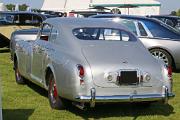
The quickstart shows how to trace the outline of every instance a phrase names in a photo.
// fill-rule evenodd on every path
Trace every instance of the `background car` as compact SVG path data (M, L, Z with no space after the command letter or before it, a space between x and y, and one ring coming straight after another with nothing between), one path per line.
M173 97L172 88L172 82L171 69L165 65L162 61L154 58L137 38L137 37L122 25L111 20L92 19L92 18L87 19L69 18L55 18L51 19L48 19L43 23L37 38L35 41L25 41L21 40L16 43L14 55L14 59L15 77L18 84L24 83L25 78L48 90L48 96L50 104L52 108L63 109L64 106L67 100L71 102L76 106L82 109L88 104L92 107L94 107L96 103L123 102L142 102L144 101L148 103L159 101L166 103L168 99Z
M164 15L149 15L151 16L146 16L148 17L157 19L167 24L168 25L172 26L174 28L178 29L180 32L180 17L176 16Z
M148 48L152 55L164 61L167 65L171 66L175 69L180 69L180 33L175 29L169 26L164 23L157 20L140 16L121 15L117 14L103 14L105 15L100 15L90 16L93 18L119 18L138 21L136 27L131 27L133 28L128 27L131 31L135 33L139 33L140 34L136 34L144 45Z
M73 11L69 12L69 17L82 17L80 18L84 17L82 18L87 17L94 15L101 14L111 14L111 12L99 11Z
M1 30L0 37L0 47L4 47L9 46L9 43L12 32L16 31L17 30L33 28L35 28L39 27L42 22L43 21L47 18L46 16L38 13L28 12L0 12L0 32Z

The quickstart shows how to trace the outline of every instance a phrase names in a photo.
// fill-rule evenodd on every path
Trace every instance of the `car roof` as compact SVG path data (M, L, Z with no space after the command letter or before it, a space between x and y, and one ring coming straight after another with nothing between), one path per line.
M96 15L90 16L90 18L101 17L101 16L104 17L102 16L111 17L122 17L135 18L146 18L143 16L131 15L117 14L100 14Z
M180 19L180 17L178 16L166 15L149 15L151 16L147 16L149 17L162 18L177 19Z
M162 22L158 20L150 18L143 16L133 15L129 15L115 14L101 14L97 15L89 16L92 18L104 18L102 17L109 18L116 18L117 17L125 19L138 20L143 20L150 21L160 24L161 23L162 25Z
M13 15L24 14L36 15L40 16L44 21L46 18L46 16L42 14L33 12L23 11L0 11L0 14L9 14Z
M72 18L68 17L70 18L60 17L62 18L50 18L45 21L46 24L46 22L51 24L55 26L61 26L63 29L63 27L67 27L67 26L71 28L76 28L91 27L101 27L112 28L123 29L127 30L127 28L123 25L122 25L117 22L115 22L109 19L110 20L105 19L101 19L87 18Z
M40 14L38 13L32 12L24 11L0 11L0 13L9 14Z

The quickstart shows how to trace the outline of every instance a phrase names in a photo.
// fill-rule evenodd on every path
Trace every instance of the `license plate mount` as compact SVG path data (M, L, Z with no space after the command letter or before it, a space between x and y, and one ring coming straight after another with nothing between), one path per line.
M118 76L118 81L119 85L137 85L139 82L139 80L137 76L137 71L121 71L120 74L119 78Z

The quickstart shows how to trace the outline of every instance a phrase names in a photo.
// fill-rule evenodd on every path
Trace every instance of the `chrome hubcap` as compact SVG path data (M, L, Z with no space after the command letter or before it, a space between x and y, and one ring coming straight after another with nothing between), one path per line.
M168 64L168 58L167 57L163 52L159 51L155 51L151 52L152 55L157 58L165 62L165 64L169 65Z

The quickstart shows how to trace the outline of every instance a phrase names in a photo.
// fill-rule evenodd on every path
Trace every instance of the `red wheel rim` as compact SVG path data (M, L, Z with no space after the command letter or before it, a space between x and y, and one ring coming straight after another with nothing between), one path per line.
M56 103L56 102L58 98L58 94L56 84L53 78L50 80L50 85L49 83L50 87L50 98L52 102L52 103Z
M54 93L53 91L54 94L55 99L58 95L57 92L57 90L56 85L54 81L54 87L53 85L54 89Z

